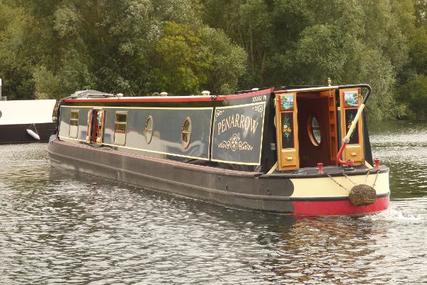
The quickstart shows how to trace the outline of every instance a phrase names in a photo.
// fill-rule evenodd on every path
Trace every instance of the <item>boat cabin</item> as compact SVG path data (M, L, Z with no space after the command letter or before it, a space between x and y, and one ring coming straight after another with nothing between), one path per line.
M269 89L244 92L232 95L174 96L125 97L94 91L78 92L62 101L59 110L59 139L77 142L94 146L102 146L133 153L141 153L147 156L231 169L267 172L294 172L300 169L339 165L341 159L353 165L365 165L365 161L372 163L367 131L364 125L364 116L358 116L358 112L364 104L364 97L361 92L365 85L353 85L351 86L335 86ZM342 140L349 132L352 122L356 124L352 133L341 154Z
M325 166L338 164L337 157L342 139L347 133L364 99L361 88L335 88L322 87L318 88L304 88L287 90L276 92L275 100L277 145L279 146L278 154L278 170L291 170L300 168L311 167L321 164ZM357 119L356 129L352 134L343 154L344 161L350 161L355 165L365 165L365 144L363 116ZM372 157L368 154L370 161Z

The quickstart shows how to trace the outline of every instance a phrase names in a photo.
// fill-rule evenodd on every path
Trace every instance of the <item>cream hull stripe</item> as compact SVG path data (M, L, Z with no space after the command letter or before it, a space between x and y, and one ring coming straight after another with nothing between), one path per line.
M332 179L328 177L310 178L301 178L291 179L294 186L294 191L291 197L294 198L328 198L348 197L351 189L355 185L351 182L358 184L366 184L373 187L374 182L377 196L389 194L390 190L389 185L389 172L377 174L379 175L375 182L376 174L371 174L367 177L366 175L358 175L346 177L342 176L336 176ZM340 187L336 182L337 182L344 187Z

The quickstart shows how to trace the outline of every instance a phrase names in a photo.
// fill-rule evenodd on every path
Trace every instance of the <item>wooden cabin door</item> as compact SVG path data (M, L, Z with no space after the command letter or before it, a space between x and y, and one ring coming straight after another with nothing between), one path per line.
M298 122L296 93L284 93L280 94L276 94L275 102L276 108L276 117L275 121L276 125L277 145L277 152L278 160L277 165L279 170L290 170L299 168L300 161L299 160Z
M87 135L86 139L87 143L96 144L102 144L103 142L103 137L105 125L105 111L101 109L93 109L89 111L88 116L88 128Z
M360 88L352 88L350 89L340 89L340 113L341 137L345 137L357 113L359 107L363 101ZM343 153L343 159L346 161L351 160L357 165L363 164L365 159L364 152L363 122L363 116L361 116L353 133Z

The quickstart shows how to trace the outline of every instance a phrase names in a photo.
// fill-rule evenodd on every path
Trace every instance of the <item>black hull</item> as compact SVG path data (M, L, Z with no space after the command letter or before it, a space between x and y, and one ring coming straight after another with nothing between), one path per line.
M40 123L38 124L32 124L10 125L0 125L0 144L13 144L36 143L45 143L49 141L49 137L55 132L56 126L54 123ZM27 129L32 130L40 136L40 140L37 140L28 134Z
M290 198L293 192L293 185L290 180L266 179L262 178L260 173L228 170L146 157L132 153L128 154L111 150L55 140L50 143L48 148L50 157L53 164L71 167L74 171L116 180L147 189L205 201L212 203L234 207L284 213L293 213L293 207Z

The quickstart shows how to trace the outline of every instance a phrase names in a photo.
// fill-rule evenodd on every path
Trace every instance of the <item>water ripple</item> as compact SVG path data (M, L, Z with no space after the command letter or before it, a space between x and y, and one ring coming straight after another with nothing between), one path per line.
M78 176L56 169L50 168L45 145L0 146L0 261L0 284L244 284L423 284L427 279L425 271L427 267L427 203L425 170L419 168L425 166L426 151L424 147L403 149L407 163L393 146L375 147L376 155L393 168L392 189L394 197L390 209L381 214L359 218L335 218L295 219L291 217L227 209L195 201L176 198L90 177Z

